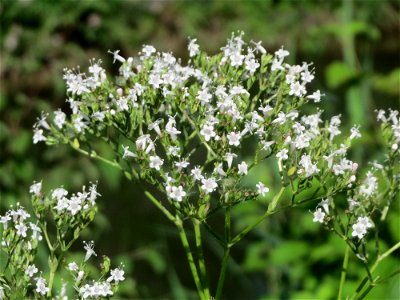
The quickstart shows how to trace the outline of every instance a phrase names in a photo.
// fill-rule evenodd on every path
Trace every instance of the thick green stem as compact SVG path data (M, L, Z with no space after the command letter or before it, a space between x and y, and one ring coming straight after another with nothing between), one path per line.
M219 278L217 288L215 299L217 300L221 299L222 291L225 279L226 272L229 258L230 252L230 245L229 245L224 249L224 253L223 260L221 265L221 269Z
M198 261L201 276L202 288L203 286L204 296L209 299L210 299L210 293L208 285L207 273L206 269L204 256L203 251L201 234L200 225L200 221L196 219L193 219L194 230L195 234L196 245Z
M198 273L191 250L190 249L189 243L184 229L183 226L182 220L178 218L176 218L175 223L178 229L182 244L186 253L189 264L195 284L199 295L200 299L206 299L208 300L204 293Z
M225 245L224 250L223 261L222 259L220 274L217 286L217 289L215 299L217 300L221 299L222 291L224 284L226 273L229 257L230 253L230 249L233 244L231 244L231 220L230 207L225 208L225 222L224 226L225 230L225 235L226 247Z
M62 252L59 258L57 258L54 253L55 252L51 252L50 257L50 272L48 286L49 290L46 296L50 298L52 294L52 289L55 273L57 271L59 264L59 263L63 256L63 254Z
M346 246L343 263L341 274L341 276L339 290L337 299L339 300L343 298L342 297L343 289L346 278L348 265L350 248L347 244Z

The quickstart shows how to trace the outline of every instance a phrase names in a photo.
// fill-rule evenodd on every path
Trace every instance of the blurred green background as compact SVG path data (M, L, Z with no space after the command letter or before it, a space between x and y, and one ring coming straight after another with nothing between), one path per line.
M123 56L135 56L143 44L152 44L159 50L170 51L185 60L188 56L186 50L187 36L197 38L201 48L215 54L234 30L244 30L246 40L262 40L266 49L272 53L283 45L290 51L289 63L313 62L317 73L311 89L320 89L326 95L321 106L324 118L341 113L344 127L347 131L354 123L362 125L363 138L357 142L351 155L365 168L367 160L382 159L382 147L377 132L374 110L382 108L400 109L400 2L394 1L176 1L0 1L1 35L0 74L1 78L0 101L0 165L1 213L17 201L29 206L28 189L33 180L44 180L45 191L60 185L73 190L90 181L99 181L99 189L103 197L99 200L100 212L93 225L84 234L84 239L95 240L97 252L112 257L115 263L124 262L128 279L121 288L121 296L127 299L196 299L194 287L186 260L175 230L129 181L108 166L85 158L64 146L50 147L32 144L32 126L42 110L49 112L61 107L65 112L69 109L65 102L65 86L62 79L63 69L80 65L84 71L91 57L101 58L106 69L114 70L108 49L120 49ZM308 210L314 208L313 204L274 216L262 224L233 251L225 288L225 299L334 299L337 291L345 244L312 222L312 217ZM222 252L212 240L205 239L211 286L215 288ZM382 237L382 243L388 245L400 239L399 202L389 215L389 220ZM368 299L394 299L400 297L399 276L370 292ZM239 228L260 214L260 207L255 203L236 208L235 219ZM350 263L349 280L344 292L353 290L362 273L362 267L353 255ZM252 173L248 181L256 183L260 178L273 185L273 175L263 168ZM383 268L392 269L400 260L392 258ZM45 250L38 253L43 267L46 263ZM83 247L79 242L73 250L79 250Z

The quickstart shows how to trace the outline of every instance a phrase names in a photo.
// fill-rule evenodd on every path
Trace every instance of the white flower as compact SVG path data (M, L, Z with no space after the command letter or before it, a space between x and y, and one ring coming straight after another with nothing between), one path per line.
M43 130L38 128L34 128L33 143L35 144L41 141L46 141L47 139L43 134Z
M65 123L66 119L66 114L59 109L53 113L55 114L54 121L55 125L60 129L62 128Z
M312 81L314 78L314 76L309 70L305 70L305 71L301 73L301 78L303 81L304 82L308 83Z
M68 191L61 187L60 188L56 188L52 193L52 197L57 199L61 199L62 198L68 194Z
M129 150L129 146L124 146L123 144L122 147L124 151L122 158L125 159L129 157L134 157L136 156L133 152Z
M169 146L167 153L167 154L172 156L179 157L180 147L176 146Z
M152 87L156 89L160 87L160 84L164 83L163 82L163 81L158 73L155 74L153 73L149 75L149 83Z
M150 156L150 166L149 164L150 168L152 168L158 170L160 170L160 168L163 164L164 160L160 158L160 157L156 155L157 156Z
M238 146L240 145L241 133L239 132L230 132L227 136L229 144L229 145Z
M314 215L313 222L318 222L323 223L324 218L326 214L327 213L323 212L321 208L319 208L312 214Z
M330 203L329 199L322 199L320 203L319 202L318 206L322 206L322 208L323 208L325 212L329 214L329 207Z
M44 296L49 290L48 286L47 288L46 285L46 280L44 278L40 277L38 277L36 283L36 292Z
M40 228L35 224L30 222L30 227L32 231L32 239L35 240L41 241L43 239L41 235L41 231L42 232Z
M68 208L69 204L69 200L65 197L62 198L57 201L57 205L55 206L55 210L56 209L58 213L60 213L64 210Z
M198 91L197 95L197 99L201 101L203 104L208 103L209 103L212 97L213 96L209 93L207 88L205 88L199 91Z
M145 57L149 57L154 53L156 52L156 48L155 50L154 46L150 45L143 45L142 52L143 54L144 52Z
M374 192L376 191L377 187L377 179L370 171L367 173L367 177L364 181L363 185L360 186L359 190L360 194L365 196L367 197L371 197Z
M228 168L231 168L232 164L234 158L237 157L237 154L228 152L225 157L228 165Z
M88 244L85 240L84 243L84 248L86 251L85 257L84 259L85 263L92 255L97 256L97 255L94 250L94 242L92 241L91 240Z
M276 158L277 157L279 161L286 160L288 159L288 150L285 148L283 149L276 154Z
M110 271L111 275L107 280L107 282L109 282L113 281L117 283L124 280L124 272L123 270L119 268L116 268Z
M358 222L359 222L364 225L367 229L370 228L374 227L374 225L373 225L368 217L360 217L358 218Z
M348 198L349 210L352 211L354 210L354 208L360 205L358 202L351 198Z
M275 56L279 58L279 59L283 59L284 58L290 54L289 51L283 49L283 46L282 48L278 50L275 52Z
M318 90L315 92L311 95L310 95L306 97L312 100L316 103L320 102L321 96L323 96L320 92L320 90Z
M76 196L72 196L70 200L68 201L68 205L67 209L73 216L77 214L82 208L82 200L81 198Z
M296 81L290 85L290 88L289 95L294 95L298 97L301 97L305 95L306 94L306 90L304 86L305 85L303 85Z
M263 196L265 196L265 194L269 192L269 188L265 186L262 182L260 182L256 184L257 192L259 194Z
M42 187L42 182L37 182L39 183L35 183L30 186L29 192L32 194L36 196L40 196Z
M38 271L37 267L33 264L31 265L29 265L26 270L25 273L27 275L30 277L32 277L35 273L39 272Z
M367 233L367 229L365 225L362 223L358 221L358 222L352 225L352 229L353 229L352 235L353 237L357 236L360 239L362 239L365 235Z
M120 62L125 62L125 58L124 58L118 54L120 51L121 50L116 50L113 52L110 50L108 50L108 54L109 53L113 55L113 63L114 63L118 60Z
M320 171L314 163L313 165L310 157L311 156L303 154L299 163L299 164L303 167L298 170L299 175L305 173L305 177L310 177Z
M168 196L173 199L179 202L181 202L183 197L187 196L186 195L186 192L184 191L182 186L177 186L179 187L174 186L170 186L168 190Z
M68 269L71 271L78 271L79 268L77 264L75 263L77 262L72 262L68 264Z
M223 169L222 163L218 163L215 168L214 171L215 172L219 175L224 177L225 175L226 177L226 173Z
M15 225L15 227L17 230L17 232L16 232L18 236L26 237L27 236L26 231L27 231L27 227L24 223L20 223L20 224Z
M260 65L255 59L251 59L247 60L246 58L245 63L245 69L249 71L250 74L253 74L257 69Z
M83 119L82 115L78 115L73 121L73 125L77 132L79 133L83 131L87 126L87 125L83 120Z
M8 211L4 216L0 216L0 223L4 223L3 224L4 229L7 229L8 221L12 220L11 219L11 216L10 218Z
M105 117L105 112L97 111L98 112L94 112L92 115L92 117L96 119L101 122L103 122L103 121Z
M210 193L214 191L218 186L215 179L211 177L211 178L206 179L204 178L200 181L202 181L202 185L201 187L206 193Z
M184 161L175 162L175 165L178 169L179 170L186 168L191 164L187 161L183 160Z
M177 130L175 126L176 126L176 122L174 118L173 117L169 117L169 121L167 122L165 130L170 135L173 140L175 140L177 135L181 133L181 131Z
M216 136L216 134L214 130L213 125L205 124L200 132L200 134L204 137L205 141L207 141L208 142L211 138Z
M236 67L238 67L242 65L244 57L244 55L241 55L240 52L236 51L230 55L231 66Z
M199 45L196 43L197 39L190 39L189 42L188 46L189 56L192 57L196 56L200 51L199 49Z
M354 139L355 138L360 138L361 136L361 134L358 127L355 126L351 128L351 134L349 138L350 138L350 140Z
M241 162L238 166L238 174L241 175L246 175L248 172L248 167L247 163L243 161L244 162Z
M201 168L200 170L199 166L195 166L191 171L191 173L193 176L195 180L199 180L199 181L203 179L204 177L201 173Z

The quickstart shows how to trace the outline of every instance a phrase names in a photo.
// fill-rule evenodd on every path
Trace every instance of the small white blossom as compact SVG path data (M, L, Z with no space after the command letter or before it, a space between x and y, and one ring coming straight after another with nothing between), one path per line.
M207 142L212 138L216 136L213 125L207 124L205 124L200 132L200 133L204 138Z
M318 90L315 92L311 95L310 95L306 97L314 101L314 103L316 103L320 102L321 98L321 96L323 96L320 92L320 90Z
M228 165L228 168L231 168L232 164L234 158L237 157L237 154L228 152L225 157Z
M193 176L195 180L201 181L204 177L201 173L201 168L200 170L199 166L195 166L191 171L191 173Z
M246 162L242 161L244 162L241 162L238 166L238 174L241 175L246 175L248 172L248 164L247 166Z
M283 149L276 154L276 158L277 157L279 161L287 160L288 158L288 150L285 148Z
M238 146L240 145L241 133L239 132L230 132L227 136L229 144L230 145L234 146Z
M71 271L78 271L79 268L77 264L75 263L77 262L72 262L68 264L68 269Z
M124 275L124 271L123 270L119 268L116 268L110 271L111 275L107 280L107 282L115 281L113 282L117 283L124 280L125 279Z
M43 130L38 128L34 128L33 143L35 144L41 141L46 141L47 139L43 134Z
M136 156L133 152L129 150L129 146L126 146L122 145L123 151L124 151L123 154L122 158L125 159L131 157L136 157Z
M211 177L211 178L206 179L204 178L200 181L202 181L202 185L201 187L206 193L210 193L214 191L218 186L215 179Z
M29 265L25 271L25 274L29 276L29 277L33 277L34 274L38 272L38 271L37 267L33 264L31 265Z
M195 55L199 54L200 50L199 49L199 45L196 43L197 39L190 39L189 42L188 46L189 56L192 57L197 56Z
M86 251L85 257L84 259L85 263L92 255L97 256L97 255L94 250L94 242L92 241L88 242L84 241L84 248Z
M66 196L67 196L68 192L68 191L61 187L62 188L56 188L52 193L52 197L56 199L60 199Z
M42 187L42 182L37 182L39 183L35 183L30 186L29 192L35 196L40 196Z
M163 164L164 160L160 158L160 157L156 155L157 156L150 156L150 165L149 163L150 168L157 169L155 170L160 170L160 168Z
M351 130L350 140L354 139L355 138L360 138L361 136L361 134L358 127L352 127Z
M315 212L312 214L314 215L313 222L318 222L323 223L324 219L324 218L326 214L327 213L323 212L321 208L317 208Z
M60 129L63 127L66 121L66 114L59 109L53 113L55 114L54 121L55 125Z
M258 182L256 185L257 191L257 193L261 195L261 196L265 196L265 194L269 192L269 188L265 186L262 182Z
M49 292L49 288L46 285L46 280L44 278L40 277L38 277L36 283L36 292L44 296L45 295Z

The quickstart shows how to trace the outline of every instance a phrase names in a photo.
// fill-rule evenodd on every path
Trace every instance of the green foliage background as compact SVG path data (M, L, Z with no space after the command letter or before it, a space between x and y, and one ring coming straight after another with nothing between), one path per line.
M97 241L96 248L98 252L114 258L114 262L124 261L128 279L121 288L121 295L128 299L160 298L181 299L195 299L194 287L179 239L173 228L130 182L124 179L118 171L81 156L64 146L50 147L32 144L32 126L42 110L49 112L60 107L66 112L64 83L62 77L64 67L87 67L89 58L101 58L107 69L116 71L107 49L120 49L123 56L135 56L143 44L153 44L158 50L171 51L178 57L187 58L186 45L188 36L197 38L201 48L214 53L224 44L232 31L244 30L246 39L261 40L270 53L284 45L291 53L290 63L313 62L317 72L313 87L326 93L323 102L324 118L340 113L347 131L354 123L362 125L363 138L356 143L352 156L364 168L367 160L382 159L381 147L373 110L381 108L400 109L400 3L396 1L154 1L1 1L0 3L1 43L0 70L1 81L0 98L0 164L1 213L17 201L29 207L28 187L35 180L43 179L46 190L62 185L69 189L78 189L82 184L98 180L102 198L99 202L100 212L93 225L84 234L84 238ZM275 215L263 223L233 251L225 291L226 299L333 299L337 292L345 244L316 225L308 211L313 205ZM389 215L389 220L381 242L389 246L400 239L400 215L398 202ZM221 254L211 239L205 241L211 287L216 283ZM236 207L234 216L237 228L244 226L261 213L258 202ZM367 299L394 299L400 297L398 276L372 291ZM345 291L353 291L363 271L354 255L350 261L349 276ZM252 185L261 179L273 186L275 169L259 169L252 172L248 180ZM382 267L388 271L399 269L399 251ZM44 248L39 254L41 267L45 270L46 254ZM223 225L216 215L214 222ZM83 246L78 243L75 250Z

